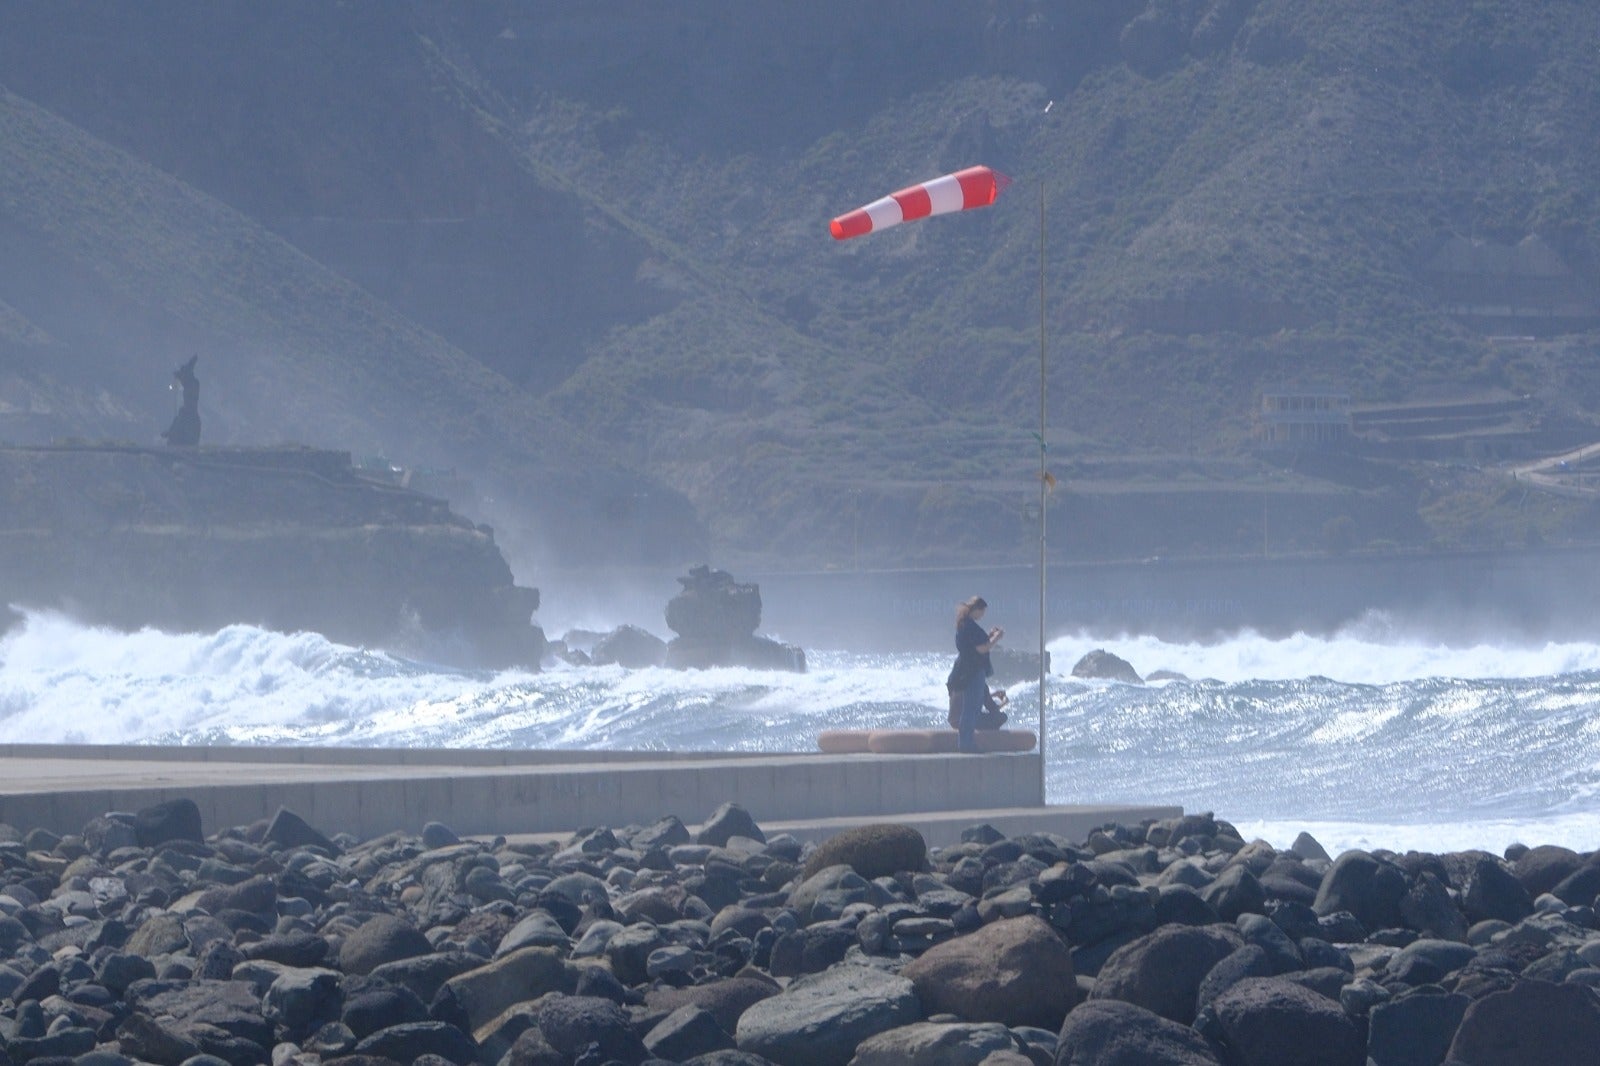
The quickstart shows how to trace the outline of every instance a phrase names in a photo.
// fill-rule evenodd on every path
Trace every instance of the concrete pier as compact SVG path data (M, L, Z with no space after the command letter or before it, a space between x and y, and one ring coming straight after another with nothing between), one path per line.
M918 826L931 844L954 842L963 827L986 821L1005 832L1048 831L1079 838L1104 822L1180 815L1179 807L1150 805L1047 807L1041 802L1039 755L868 755L195 747L0 745L0 820L24 830L38 826L61 834L78 832L89 819L109 811L130 811L183 796L198 804L206 832L265 819L284 806L323 830L369 837L396 830L416 832L428 821L441 821L462 834L561 834L587 826L646 824L671 813L692 825L728 800L746 807L761 824L811 840L866 821L898 821Z

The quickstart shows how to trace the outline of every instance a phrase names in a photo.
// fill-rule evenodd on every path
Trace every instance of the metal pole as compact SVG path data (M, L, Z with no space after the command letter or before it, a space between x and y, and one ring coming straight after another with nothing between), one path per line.
M1045 240L1045 196L1044 177L1041 173L1039 192L1039 207L1040 373L1039 396L1040 492L1039 553L1039 685L1038 694L1039 716L1040 786L1040 805L1047 804L1047 771L1046 717L1047 701L1046 631L1047 499L1046 385Z

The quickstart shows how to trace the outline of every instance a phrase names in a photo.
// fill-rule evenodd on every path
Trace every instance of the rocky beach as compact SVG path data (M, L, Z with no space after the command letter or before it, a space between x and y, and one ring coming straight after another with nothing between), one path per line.
M204 827L194 803L182 798L134 812L107 812L71 835L0 825L0 1043L10 1064L470 1064L698 1063L704 1066L928 1064L1099 1066L1363 1066L1593 1063L1600 1047L1600 856L1551 846L1443 854L1351 851L1332 859L1307 835L1281 851L1208 814L1097 829L1082 841L971 826L956 846L929 849L915 828L888 822L845 830L817 844L766 832L745 808L726 803L693 829L671 814L647 826L592 828L564 838L464 838L437 822L363 841L285 810L250 826Z

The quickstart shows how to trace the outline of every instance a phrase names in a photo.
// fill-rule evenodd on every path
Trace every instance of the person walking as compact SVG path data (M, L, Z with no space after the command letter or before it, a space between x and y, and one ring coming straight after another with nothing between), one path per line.
M955 638L957 657L947 680L947 687L964 693L958 727L958 751L973 753L977 751L974 732L989 694L987 679L993 672L989 653L1004 635L1004 630L997 626L985 631L980 624L988 605L981 596L973 596L959 605L956 612Z

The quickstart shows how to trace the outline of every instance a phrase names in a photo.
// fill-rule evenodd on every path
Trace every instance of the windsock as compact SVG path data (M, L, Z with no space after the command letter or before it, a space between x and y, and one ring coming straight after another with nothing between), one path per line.
M906 188L833 219L829 226L835 240L843 240L930 216L989 206L1010 183L1010 179L986 166L975 166Z

